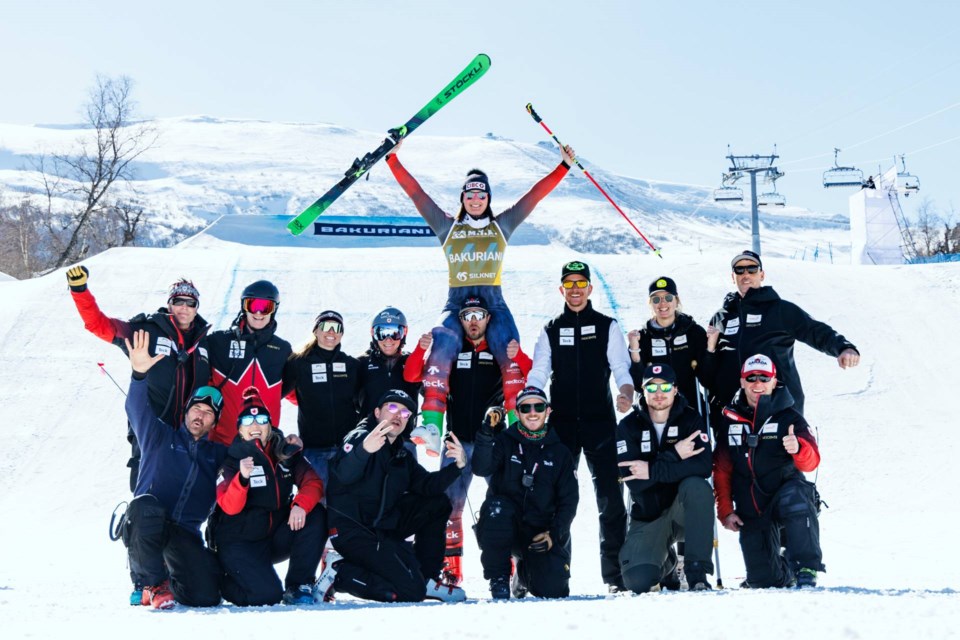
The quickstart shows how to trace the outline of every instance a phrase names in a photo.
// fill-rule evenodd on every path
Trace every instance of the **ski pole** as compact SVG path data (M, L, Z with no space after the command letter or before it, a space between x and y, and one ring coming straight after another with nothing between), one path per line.
M97 364L103 374L107 376L124 396L126 397L127 393L123 389L116 381L108 371L106 370L103 362L98 362Z
M662 259L661 253L639 229L593 177L582 165L577 158L573 158L574 162L595 187L603 194L610 203L640 236L657 256ZM564 146L536 112L531 103L528 103L525 108L535 121L541 125L544 129L561 148Z
M698 408L702 408L708 435L712 450L715 449L715 443L709 417L710 411L709 403L706 394L706 390L698 382ZM722 577L719 556L719 540L717 519L713 517L713 542L715 562L715 566L717 574L717 585L718 589L723 589ZM713 487L713 479L711 475L710 483Z

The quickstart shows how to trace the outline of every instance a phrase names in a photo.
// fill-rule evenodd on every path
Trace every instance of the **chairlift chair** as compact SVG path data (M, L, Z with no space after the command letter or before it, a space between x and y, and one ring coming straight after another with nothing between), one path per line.
M717 202L734 202L743 201L743 192L740 187L724 186L714 190L714 200Z
M757 200L758 206L778 206L782 207L785 206L786 202L785 196L775 191L764 193L759 194Z
M898 190L904 194L904 197L909 197L911 194L919 191L920 185L918 177L913 175L906 171L905 166L905 156L901 154L899 157L901 162L901 170L897 174L897 182Z
M855 187L862 188L864 183L863 180L863 172L859 169L855 167L845 167L839 166L838 161L839 148L835 148L835 161L834 166L823 173L823 185L825 188L842 187Z

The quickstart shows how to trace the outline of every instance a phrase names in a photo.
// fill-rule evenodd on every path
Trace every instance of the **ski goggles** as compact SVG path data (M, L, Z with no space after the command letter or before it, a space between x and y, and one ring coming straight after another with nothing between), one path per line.
M548 406L547 402L539 402L523 403L517 405L517 410L524 415L532 412L539 413L545 412Z
M674 383L650 383L643 386L644 390L648 393L654 394L658 391L665 393L668 393L674 389Z
M674 301L675 297L670 294L665 294L667 295L659 296L655 295L650 297L651 303L660 305L661 301L669 303Z
M482 201L487 199L488 195L487 193L478 191L468 191L464 193L465 200L469 200L478 199Z
M481 309L467 309L459 314L460 319L469 322L484 320L488 315L488 311Z
M753 274L757 274L760 269L759 265L747 265L745 266L737 266L733 267L733 272L737 275L742 275L745 273Z
M391 340L402 340L406 333L406 327L395 325L375 325L373 328L373 336L376 341Z
M190 399L187 406L200 402L210 405L214 410L218 412L222 409L223 403L223 398L221 393L217 388L209 386L204 386L195 390Z
M242 302L243 310L250 313L255 314L270 315L276 310L276 302L272 300L260 298L245 298Z
M399 414L401 418L405 419L409 419L413 412L408 409L404 406L398 403L391 403L386 404L386 408L390 413Z
M757 382L757 381L766 383L774 379L770 376L762 374L750 374L744 377L749 382Z
M322 320L315 325L315 330L319 329L323 333L331 331L337 334L343 334L343 326L341 322L330 320Z
M170 299L168 303L172 306L187 306L191 308L196 308L198 305L198 301L195 299L187 297L175 297Z
M259 425L266 425L270 423L270 416L264 412L263 414L251 415L244 415L239 418L239 426L250 426L255 423Z
M575 287L579 289L583 289L587 288L590 284L588 280L579 280L575 281L567 280L562 282L562 287L565 289L572 289Z

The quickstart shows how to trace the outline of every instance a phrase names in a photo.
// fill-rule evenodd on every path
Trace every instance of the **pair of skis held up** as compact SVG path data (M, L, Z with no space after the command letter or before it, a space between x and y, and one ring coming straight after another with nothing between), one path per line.
M371 167L383 158L405 137L409 135L434 114L481 78L489 69L491 62L487 55L481 53L476 56L466 68L425 106L404 124L389 131L388 136L376 149L355 160L342 179L312 204L288 223L287 228L293 235L299 235L353 184L367 173ZM655 254L662 258L660 251L645 236L582 165L577 159L573 160L591 182L606 198L646 243ZM537 114L532 105L528 103L526 109L536 122L541 125L556 143L562 147L562 143Z

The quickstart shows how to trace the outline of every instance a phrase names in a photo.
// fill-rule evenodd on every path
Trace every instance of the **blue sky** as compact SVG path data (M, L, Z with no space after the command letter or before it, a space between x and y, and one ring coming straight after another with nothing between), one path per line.
M820 173L832 163L832 147L846 148L840 159L875 174L879 162L888 167L894 154L907 152L907 169L921 178L921 196L910 200L908 211L925 196L941 207L960 206L960 182L952 173L960 146L960 48L956 43L960 10L950 2L661 2L601 0L446 2L433 1L187 2L176 0L157 3L6 0L0 25L0 77L6 98L0 104L0 122L59 123L78 121L79 108L96 73L133 77L142 114L149 116L205 115L303 122L329 122L363 130L384 131L410 117L480 50L490 55L494 64L485 78L420 130L430 135L481 135L489 132L519 140L538 141L544 136L523 109L529 101L562 140L576 147L586 165L638 177L705 185L718 184L729 142L736 154L769 153L777 142L785 177L776 186L792 203L826 211L846 212L848 191L820 188Z

